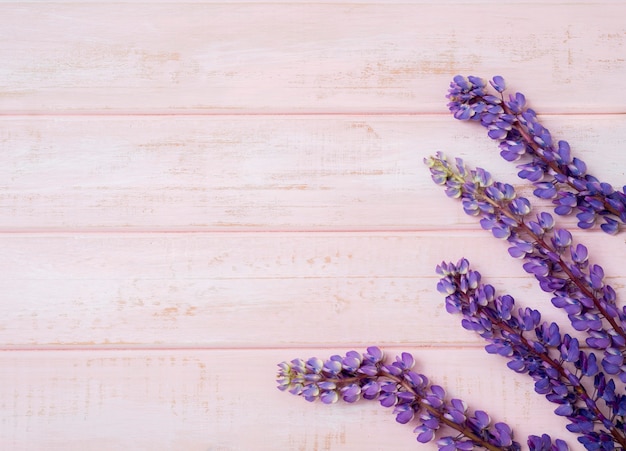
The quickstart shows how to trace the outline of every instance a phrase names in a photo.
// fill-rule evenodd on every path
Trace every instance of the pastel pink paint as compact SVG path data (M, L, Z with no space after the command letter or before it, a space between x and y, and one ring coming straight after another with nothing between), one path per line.
M617 89L624 73L625 5L620 2L506 2L408 1L391 3L364 0L344 2L125 2L48 3L31 1L0 3L0 114L0 342L0 448L10 450L292 450L417 449L411 427L395 424L393 416L375 403L330 406L312 405L275 389L276 363L296 357L323 356L377 344L391 353L404 350L415 354L420 370L455 395L511 424L522 443L526 434L546 432L575 444L546 401L533 393L532 382L507 370L503 360L486 354L480 341L443 310L443 300L435 289L437 262L466 256L493 285L514 295L520 304L543 309L547 318L562 319L501 243L489 237L431 182L423 158L439 150L489 168L500 179L520 185L510 164L502 161L480 127L455 122L447 113L444 96L451 77L458 73L490 77L500 73L540 111L554 136L568 139L574 152L612 183L623 184L626 156L616 150L624 140L626 91ZM595 260L623 287L623 259L607 237L592 233L584 238Z

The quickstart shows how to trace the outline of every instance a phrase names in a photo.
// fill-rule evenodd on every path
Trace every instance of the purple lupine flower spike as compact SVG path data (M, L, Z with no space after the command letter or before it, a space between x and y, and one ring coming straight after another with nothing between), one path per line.
M553 305L566 311L574 329L587 332L587 345L604 352L602 366L606 373L619 376L622 382L626 382L626 308L617 308L615 290L605 282L603 269L598 265L590 263L587 250L583 245L574 243L571 235L567 230L555 228L554 218L546 212L539 213L534 220L530 215L530 202L522 197L517 197L512 186L494 181L484 169L469 170L459 158L453 165L440 154L425 160L429 167L434 181L446 188L446 194L461 200L466 213L480 218L482 228L490 230L495 237L506 240L510 244L509 254L524 261L523 268L537 279L542 290L552 294Z
M621 191L614 189L610 184L601 182L595 177L587 173L586 165L582 160L571 156L570 147L566 141L554 141L549 131L539 122L535 111L527 107L525 96L521 92L504 97L505 83L501 76L495 76L489 83L496 93L491 94L484 80L471 76L466 78L457 74L451 83L447 96L449 109L457 119L479 121L488 131L488 136L499 142L501 156L508 161L517 161L524 155L528 155L527 161L518 166L518 176L533 183L535 187L534 194L540 198L551 199L555 205L555 213L563 216L577 211L578 227L585 229L592 228L599 218L603 219L602 230L615 235L626 221L626 186Z
M568 430L580 435L579 440L588 450L626 448L626 432L623 427L626 417L626 395L616 395L614 382L606 383L604 373L600 372L594 354L581 350L577 339L567 334L562 335L557 324L542 322L540 313L532 309L515 309L515 301L510 295L498 296L493 286L481 283L481 277L479 273L470 269L466 258L455 264L443 262L436 270L441 277L437 287L439 292L445 295L446 308L449 313L459 313L463 315L462 326L477 333L489 343L485 348L490 354L498 354L507 358L509 368L519 373L527 373L535 382L535 391L558 405L554 413L569 419ZM558 441L553 444L547 437L529 437L529 449L550 450L567 449L565 443ZM605 443L612 445L607 448L603 447ZM593 384L593 392L587 389Z
M377 399L382 406L392 408L398 422L405 424L417 418L417 426L414 430L418 442L425 443L435 440L440 451L471 450L478 447L494 451L520 451L521 445L514 441L511 429L506 423L493 423L485 412L478 410L471 414L466 403L458 399L447 399L445 391L442 387L430 383L427 377L414 371L414 357L408 353L403 353L391 362L385 362L382 351L376 347L369 347L364 354L352 350L344 356L334 355L324 362L316 356L307 360L297 359L279 364L277 379L279 389L303 397L309 401L319 400L328 404L342 400L353 403L360 398L371 400ZM447 430L453 435L445 435Z

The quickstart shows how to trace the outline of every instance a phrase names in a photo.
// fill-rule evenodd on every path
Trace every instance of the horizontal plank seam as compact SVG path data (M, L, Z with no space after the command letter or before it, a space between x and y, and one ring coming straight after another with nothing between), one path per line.
M446 229L393 229L365 228L353 229L349 228L341 229L322 228L318 229L195 229L184 230L137 229L96 228L64 229L14 229L0 230L0 235L42 236L61 235L122 235L126 234L131 235L209 235L213 234L224 235L230 234L237 235L250 235L301 234L370 234L375 235L435 233L439 232L448 234L452 232L470 233L477 230L470 228L455 228Z
M104 344L82 345L40 345L34 346L28 345L0 346L0 353L23 352L96 351L162 352L177 351L201 352L210 351L239 351L243 352L258 351L275 351L292 350L297 351L316 350L363 350L368 346L377 346L383 349L427 349L482 349L485 345L478 343L457 342L439 343L409 342L402 343L386 342L358 343L351 342L330 344L326 343L316 344L306 344L255 346L211 346L151 345L147 344L129 345L108 345ZM585 346L580 347L584 350L592 349Z
M433 266L433 275L427 275L422 274L410 275L386 274L363 275L355 274L331 276L324 275L308 276L299 276L295 275L283 276L264 276L218 277L181 277L176 280L183 281L236 281L241 280L254 281L277 280L313 280L317 281L326 280L369 280L373 279L380 280L437 280L441 277L436 275ZM56 281L59 279L47 278L29 278L11 277L11 282L24 281L32 282L34 279L39 282L48 281ZM64 280L75 281L99 281L104 279L88 277L74 278L68 277ZM513 276L501 275L497 278L502 281L509 280L522 280L526 278L518 276ZM142 282L170 280L163 277L140 277ZM620 276L605 276L605 280L615 280L623 278ZM0 278L0 282L4 282L5 278ZM114 278L105 280L120 280Z
M293 235L311 235L336 234L340 235L349 234L382 236L401 235L449 236L453 234L478 234L490 237L490 233L476 226L468 225L466 226L452 226L448 228L440 227L434 228L369 228L365 227L357 228L230 228L174 228L170 229L150 228L103 228L99 227L69 228L0 228L0 237L4 235L11 236L19 235L25 237L29 236L42 237L61 235L72 235L76 236L85 235L165 235L226 235L230 234L238 236L247 235L274 235L278 234ZM605 234L600 230L586 231L586 236L599 235Z
M484 348L482 344L461 342L432 343L409 342L405 343L352 343L320 344L306 344L255 346L231 346L155 345L146 344L128 345L109 345L105 344L81 345L28 345L0 346L0 352L31 352L54 351L142 351L262 351L302 350L335 349L359 349L374 345L383 348L420 348L455 349L459 348L470 349Z
M123 112L119 111L113 112L94 112L90 111L66 113L60 112L0 112L0 120L7 119L62 118L98 118L102 117L113 118L144 117L148 118L153 117L165 118L204 117L210 118L217 117L307 117L330 117L343 116L368 117L372 116L387 117L406 117L419 116L450 117L450 113L428 111L422 112L410 111L406 112L396 111L392 112L360 111L346 111L324 112L303 111L299 112L273 111L257 112L252 111L246 112L209 112L205 111L176 113L172 112L145 112L139 111ZM539 110L539 115L544 117L565 116L579 116L583 117L592 116L621 116L626 115L626 111L586 112L547 112L542 114Z

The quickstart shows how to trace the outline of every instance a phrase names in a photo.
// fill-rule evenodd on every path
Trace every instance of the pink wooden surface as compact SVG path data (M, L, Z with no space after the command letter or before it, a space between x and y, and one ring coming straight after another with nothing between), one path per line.
M626 5L620 1L364 1L128 2L0 2L0 368L0 450L275 450L436 449L435 445L418 445L409 427L396 424L388 411L371 402L347 406L314 405L275 390L275 366L279 361L382 345L391 352L406 350L415 353L420 369L455 395L511 424L522 442L526 434L547 432L577 446L547 402L533 392L531 381L508 370L502 360L485 354L477 337L460 329L459 319L445 313L433 268L439 261L467 256L496 287L514 295L521 304L542 308L549 319L563 319L503 246L485 233L431 182L421 159L439 150L491 169L495 176L523 187L480 127L454 121L446 112L444 96L450 79L456 73L505 76L512 87L524 92L556 137L565 138L595 174L619 186L625 181L626 91L621 88L626 61ZM624 300L624 238L577 232Z

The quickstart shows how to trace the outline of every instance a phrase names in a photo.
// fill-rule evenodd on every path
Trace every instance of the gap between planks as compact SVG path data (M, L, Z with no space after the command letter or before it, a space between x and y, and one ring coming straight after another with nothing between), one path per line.
M417 343L373 343L369 344L359 343L347 343L306 345L262 346L216 346L144 345L108 345L104 344L82 345L56 345L35 346L21 345L0 347L0 353L25 352L93 351L136 352L181 352L185 351L194 352L211 352L230 351L237 352L294 350L299 352L309 350L316 351L345 352L349 350L363 351L369 346L377 346L383 349L391 349L395 350L402 349L438 349L442 350L467 349L481 349L485 346L474 343L459 343L440 344L436 343L426 345Z
M0 120L9 119L13 120L18 119L73 118L124 118L128 117L145 118L155 117L160 118L180 118L191 117L196 118L259 117L334 117L338 116L355 117L421 117L425 118L452 117L449 112L424 111L420 112L414 111L371 111L353 110L331 111L300 111L264 110L236 111L230 112L217 110L187 110L183 112L177 112L169 110L161 111L131 110L126 111L81 110L72 112L32 111L0 111ZM538 117L558 117L562 116L575 117L581 117L624 116L626 112L565 112L538 112Z
M0 236L5 235L34 236L38 237L52 235L91 235L96 234L135 235L139 234L150 235L184 234L207 235L215 234L228 235L270 235L274 234L293 235L308 235L313 234L317 236L343 234L375 236L399 235L448 236L459 234L464 235L478 233L484 234L486 231L469 226L465 227L452 226L448 229L442 228L366 228L295 228L291 229L269 228L239 228L235 227L227 229L214 227L208 228L171 228L166 229L154 228L127 228L113 227L73 228L69 227L35 228L10 228L4 229L0 228Z
M151 236L174 235L202 235L241 236L276 235L307 236L314 235L318 237L342 235L361 236L410 236L433 237L445 237L462 236L466 237L479 236L490 236L490 232L481 229L479 225L473 226L468 224L467 226L455 226L435 228L340 228L295 228L291 229L257 228L173 228L169 229L149 228L121 228L117 227L69 228L36 228L0 229L0 238L17 236L25 237L67 236L100 235L133 236L138 235ZM604 232L599 229L585 231L585 236L605 236ZM619 243L625 243L626 239L622 238ZM565 228L574 229L566 226Z
M25 352L93 351L138 352L168 352L175 351L204 352L208 351L212 352L229 351L240 352L263 351L278 351L289 350L304 351L308 350L317 351L345 352L349 350L363 351L369 346L377 346L384 350L388 349L392 350L409 349L413 350L422 349L457 350L480 349L485 348L483 344L462 342L456 343L433 343L428 345L406 342L408 343L342 343L332 344L324 343L312 345L296 344L279 346L275 345L267 346L217 346L145 345L110 345L104 344L82 345L46 345L30 346L26 345L0 346L0 353ZM585 345L580 349L588 349Z

